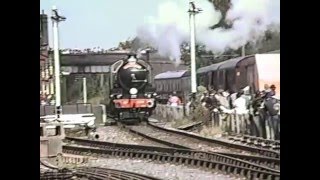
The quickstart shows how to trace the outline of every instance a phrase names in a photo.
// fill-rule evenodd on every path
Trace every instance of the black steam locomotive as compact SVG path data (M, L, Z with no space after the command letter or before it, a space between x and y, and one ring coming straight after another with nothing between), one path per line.
M133 122L137 122L146 121L152 113L156 106L155 95L155 88L152 87L151 82L151 68L149 64L142 60L137 59L136 55L130 54L126 60L120 60L116 62L111 66L110 73L110 100L108 105L109 107L109 115L119 121L125 122L128 121Z

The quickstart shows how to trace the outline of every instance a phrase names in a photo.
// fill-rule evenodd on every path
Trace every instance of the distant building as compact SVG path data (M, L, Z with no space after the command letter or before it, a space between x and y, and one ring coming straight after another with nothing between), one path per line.
M52 97L54 93L53 69L52 63L50 58L49 57L49 49L48 28L48 17L42 10L42 14L40 14L40 100L48 102L49 101L48 97Z

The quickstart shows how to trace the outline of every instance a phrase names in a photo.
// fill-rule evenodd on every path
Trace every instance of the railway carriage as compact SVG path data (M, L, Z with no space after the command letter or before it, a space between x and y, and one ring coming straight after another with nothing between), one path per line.
M154 79L154 84L157 91L158 97L158 101L163 104L167 103L169 96L170 95L174 92L176 92L179 97L181 98L182 102L185 102L186 98L191 91L190 76L190 71L185 70L181 70L179 71L169 71L156 75Z
M258 54L235 58L225 61L197 69L197 80L198 85L202 85L209 89L209 88L229 90L235 92L246 86L250 86L253 93L255 90L263 90L264 84L273 84L277 87L276 90L277 96L280 96L280 52L271 52L273 53L262 54ZM155 78L155 84L157 92L160 95L159 102L166 103L169 95L174 91L185 101L191 91L190 71L185 70L179 71L170 71L156 75Z
M246 86L250 86L253 92L257 90L263 90L264 84L274 84L277 88L277 94L280 95L280 54L257 54L253 55L231 59L226 61L201 68L197 69L197 75L204 79L201 83L205 84L206 87L214 87L214 89L220 89L231 90L235 92Z

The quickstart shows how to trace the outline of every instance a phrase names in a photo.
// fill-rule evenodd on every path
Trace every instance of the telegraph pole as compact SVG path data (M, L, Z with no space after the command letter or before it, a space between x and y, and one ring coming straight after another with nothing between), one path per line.
M53 34L54 54L54 65L55 85L55 102L57 119L59 119L62 112L61 103L61 97L60 70L60 64L59 41L59 35L58 26L59 22L64 21L66 18L59 15L56 6L53 6L52 9L52 17L51 17L53 24Z
M196 62L195 57L196 53L195 36L195 15L202 11L201 9L196 8L194 2L189 2L189 16L190 34L190 47L191 65L191 91L194 95L197 91L197 87L196 70Z

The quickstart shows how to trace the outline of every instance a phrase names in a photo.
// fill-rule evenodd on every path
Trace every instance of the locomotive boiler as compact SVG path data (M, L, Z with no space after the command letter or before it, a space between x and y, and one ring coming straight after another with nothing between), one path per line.
M152 87L151 80L151 68L149 64L142 60L137 59L136 55L132 54L124 60L120 60L116 62L111 66L110 73L110 100L108 105L110 110L109 114L119 121L132 121L137 122L146 121L152 113L156 106L155 97L155 88Z

